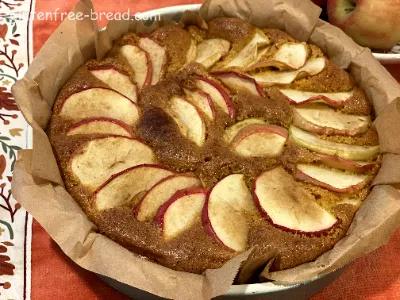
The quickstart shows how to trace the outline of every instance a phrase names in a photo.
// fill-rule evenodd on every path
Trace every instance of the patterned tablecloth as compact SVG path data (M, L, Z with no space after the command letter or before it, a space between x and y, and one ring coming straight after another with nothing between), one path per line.
M13 168L18 149L31 147L27 133L29 129L10 92L11 85L24 74L33 57L60 23L60 13L70 11L76 0L0 0L0 212L0 299L36 299L40 300L53 299L127 299L102 282L93 274L77 266L66 257L40 226L12 197L10 189ZM341 277L319 294L313 297L314 300L327 299L400 299L400 261L397 256L400 252L400 229L392 237L388 244L354 262ZM97 12L125 12L129 9L130 13L141 12L151 9L173 5L197 3L199 1L181 0L117 1L93 0ZM400 65L386 66L394 77L400 80ZM60 12L49 20L39 13ZM107 19L99 20L100 26L104 26Z

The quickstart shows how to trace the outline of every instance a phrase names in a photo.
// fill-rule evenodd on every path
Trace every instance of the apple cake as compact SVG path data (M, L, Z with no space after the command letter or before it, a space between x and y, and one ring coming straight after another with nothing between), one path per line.
M374 116L370 102L350 74L330 61L316 45L298 41L281 30L257 27L235 18L216 18L202 28L194 25L169 25L158 28L148 35L128 33L116 40L104 60L89 60L73 74L58 95L47 131L67 189L101 233L142 257L176 270L197 273L221 266L240 252L253 249L247 261L269 262L270 271L284 270L315 259L333 247L346 233L356 212L370 191L372 181L380 166L379 141L377 133L371 126Z

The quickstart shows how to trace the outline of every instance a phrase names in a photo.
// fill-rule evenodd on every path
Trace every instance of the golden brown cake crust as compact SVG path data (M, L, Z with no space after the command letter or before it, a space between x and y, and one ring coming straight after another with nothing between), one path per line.
M215 122L207 121L208 133L204 146L200 148L181 134L175 122L165 111L172 96L184 96L184 88L194 88L194 76L202 76L216 81L201 65L194 63L183 69L186 53L190 46L192 36L197 36L197 42L204 38L222 38L231 42L239 50L250 38L256 28L240 19L218 18L208 23L210 29L206 32L192 27L189 31L177 26L165 26L154 31L151 35L158 43L166 48L169 61L167 75L158 84L146 87L140 92L138 104L141 109L141 118L134 128L135 135L153 149L160 163L178 172L193 172L199 177L206 188L210 188L225 176L234 173L244 173L247 185L251 187L256 176L280 164L291 173L297 163L315 163L319 160L308 150L288 141L282 155L276 158L245 158L228 149L221 137L225 129L239 121L250 118L257 118L288 129L293 120L293 109L275 87L264 87L265 98L242 92L231 92L227 89L236 109L236 116L234 121L217 108ZM220 267L237 253L217 243L206 234L199 219L191 228L176 238L168 242L163 239L159 228L151 223L139 222L134 216L134 208L129 205L102 211L95 210L93 203L93 194L76 180L69 170L68 164L73 152L86 142L102 136L97 134L67 136L66 132L75 121L61 118L58 113L64 100L74 92L90 87L108 87L87 70L111 66L133 78L133 71L124 61L118 60L115 54L119 46L137 43L138 35L128 34L117 41L104 62L89 61L73 75L58 95L47 131L68 191L97 226L99 231L128 249L144 257L176 270L200 273L207 269ZM274 226L257 213L246 215L250 227L248 247L255 247L250 258L256 258L270 252L277 253L271 270L287 269L312 260L333 247L336 242L345 235L358 208L348 204L339 204L350 195L337 193L306 183L298 183L316 197L318 203L337 217L341 222L323 236L312 236L284 231ZM320 92L334 92L355 90L353 98L340 110L345 114L360 115L372 115L372 108L364 92L355 86L355 81L349 73L330 62L323 72L311 77L296 80L286 88ZM320 136L325 139L354 145L379 145L377 133L372 129L358 137ZM273 44L296 41L287 34L277 29L262 29ZM360 192L351 196L363 201L370 190L368 186ZM319 48L312 46L309 55L320 56ZM377 174L378 166L368 173Z
M186 54L191 44L191 37L189 33L185 30L177 26L172 25L168 25L155 30L151 35L154 39L166 48L169 63L168 64L168 71L171 72L179 69L185 65L186 59Z

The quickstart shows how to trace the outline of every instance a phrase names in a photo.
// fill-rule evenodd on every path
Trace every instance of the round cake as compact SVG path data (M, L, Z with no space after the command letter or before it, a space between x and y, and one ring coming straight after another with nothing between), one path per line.
M218 268L239 253L252 249L245 266L267 267L272 271L288 269L313 260L333 247L346 233L356 212L370 191L372 181L380 166L379 139L371 124L374 118L371 103L350 74L330 61L316 45L297 41L281 30L257 27L235 18L216 18L201 28L194 25L169 25L158 28L148 35L128 33L116 40L104 59L88 61L75 72L59 93L47 131L67 189L101 233L140 256L176 270L202 274L207 269Z

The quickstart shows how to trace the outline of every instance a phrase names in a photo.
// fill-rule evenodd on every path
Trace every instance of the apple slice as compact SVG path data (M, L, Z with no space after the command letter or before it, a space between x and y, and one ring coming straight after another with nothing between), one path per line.
M136 85L130 80L129 76L119 71L112 67L101 68L91 68L90 70L91 74L101 81L106 84L112 89L120 93L128 98L133 102L137 103L138 93Z
M139 41L140 48L147 52L151 61L152 69L152 73L151 80L150 84L153 85L159 82L164 74L167 61L167 56L165 48L160 45L150 38L148 37L142 37Z
M351 174L340 170L327 168L325 167L315 165L299 164L297 167L297 171L295 175L296 178L303 181L328 189L328 190L340 193L355 193L361 189L369 182L370 176L361 174Z
M265 47L265 48L259 51L258 52L256 57L255 60L246 67L241 70L244 72L250 71L255 69L254 66L263 61L263 60L266 55L270 50L270 47Z
M186 100L179 97L173 96L170 101L170 106L168 112L177 124L182 135L193 141L196 145L201 146L204 144L206 137L206 126L201 114L195 106Z
M241 49L237 55L224 66L225 70L226 68L237 67L244 68L257 59L257 55L260 47L266 46L270 44L268 37L260 30L256 28L254 35L250 41L245 47Z
M203 77L196 77L195 80L196 86L205 93L209 94L213 102L232 118L236 117L235 116L235 109L233 103L228 95L224 89L221 85L213 81Z
M304 43L283 43L273 57L264 61L259 61L247 67L245 71L253 70L257 68L261 68L279 65L282 65L292 69L296 70L304 66L306 62L308 54L308 46Z
M79 122L74 124L70 127L67 132L67 136L75 135L80 134L99 134L116 135L128 137L134 137L134 135L131 127L124 123L120 121L114 119L106 118L88 118L90 119L85 119Z
M188 50L186 54L186 58L184 66L182 68L186 66L194 61L196 61L195 60L197 56L197 45L194 39L191 39L190 45Z
M273 56L274 60L282 63L294 69L298 69L304 66L306 62L308 54L308 48L307 44L303 43L284 43Z
M375 162L369 162L357 161L347 160L339 157L335 155L329 155L325 154L315 153L315 155L319 158L319 162L327 166L357 173L363 173L373 169L374 168L379 164Z
M201 187L201 182L196 176L181 174L176 175L172 175L168 177L163 179L157 183L144 195L142 199L139 203L136 208L136 216L138 220L143 222L152 220L156 216L157 212L161 206L169 200L177 191L189 188L197 187Z
M169 200L160 207L154 219L155 224L161 227L162 233L165 240L170 240L176 237L192 226L195 221L200 217L205 202L206 194L206 189L202 188L198 188L191 188L177 191Z
M218 38L213 38L215 39L210 39L204 40L197 45L197 54L195 62L202 64L205 68L209 68L213 65L229 52L230 46L230 42L226 40Z
M336 203L339 205L340 204L346 204L354 206L358 209L361 205L363 202L363 200L355 198L345 198Z
M139 47L134 45L125 45L120 48L120 52L127 61L134 72L135 73L134 77L139 89L141 89L150 84L152 80L152 62L148 53Z
M321 235L334 227L338 220L330 213L325 210L316 202L314 197L288 174L281 166L260 174L253 183L253 190L254 200L262 215L275 226L283 230L298 233L304 233L308 235L316 236Z
M184 89L185 94L188 100L192 103L204 113L209 119L214 120L215 116L215 109L214 104L210 96L206 93L201 90L197 90L193 91L186 89Z
M76 150L71 156L69 163L69 167L72 174L84 185L90 188L96 188L105 182L110 176L127 168L141 164L153 163L157 160L151 148L138 140L124 137L113 136L111 137L99 138L88 141Z
M89 88L74 93L64 100L59 109L59 115L65 118L75 120L80 120L88 118L92 118L105 117L119 120L131 126L135 124L140 119L139 107L131 100L119 93L110 89L102 88Z
M230 144L239 131L245 127L252 124L263 124L267 123L264 120L255 118L250 118L252 119L246 119L237 123L226 129L225 130L223 134L223 138L226 143Z
M365 146L351 145L334 142L327 140L322 139L314 135L296 127L292 126L289 130L290 137L292 138L294 142L301 146L313 151L324 154L335 155L342 158L350 160L369 160L373 158L380 153L380 146Z
M240 174L232 174L219 181L208 193L202 216L203 224L206 232L214 239L221 244L235 251L240 252L245 251L247 247L247 239L249 227L246 218L246 213L253 213L256 211L253 203L252 196L248 189L244 180L244 175Z
M290 71L268 71L251 75L248 76L255 79L260 86L268 86L276 84L289 84L295 80L299 75L312 76L316 75L323 71L326 65L326 60L322 57L317 58L308 60L306 64L298 70Z
M173 173L165 167L160 165L144 164L131 167L113 175L94 192L93 200L98 210L104 210L128 204L135 205L140 198L136 196L150 189L154 184L167 177L173 175Z
M302 104L310 102L323 102L333 107L342 107L350 100L353 95L353 91L348 92L326 93L318 93L289 89L281 89L280 91L289 102L293 104Z
M263 97L263 92L261 88L254 79L247 76L243 74L235 72L215 72L211 74L220 80L227 86L235 91L240 90L244 90L254 95L258 96Z
M338 112L322 104L312 104L310 105L306 105L294 108L294 112L293 125L294 125L305 130L319 134L330 135L348 135L353 136L367 132L371 123L371 116L363 116L349 115Z
M274 157L279 156L283 152L285 143L288 136L288 130L279 126L268 124L253 124L247 126L240 130L233 140L231 146L239 155L247 157Z

